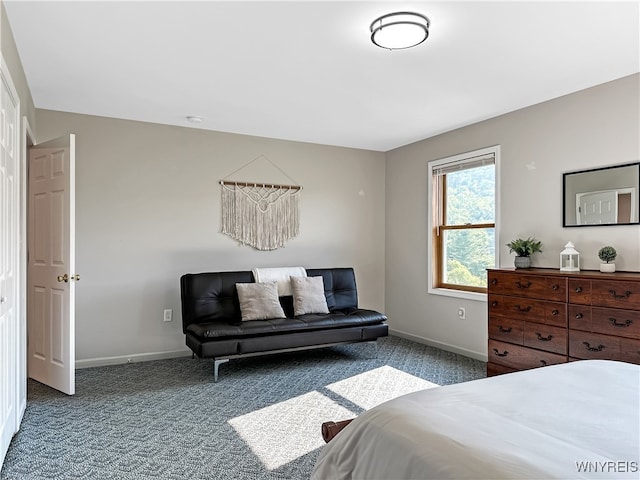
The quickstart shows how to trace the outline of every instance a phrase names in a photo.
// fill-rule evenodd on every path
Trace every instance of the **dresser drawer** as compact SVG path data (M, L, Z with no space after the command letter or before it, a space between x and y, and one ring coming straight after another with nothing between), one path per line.
M493 294L489 294L488 299L488 309L489 315L506 317L546 324L566 327L567 323L566 304L557 302L546 302L541 300Z
M571 329L600 333L617 336L640 339L640 312L638 311L575 305L569 305L568 309L569 327Z
M498 375L506 373L511 373L517 371L516 369L497 364L489 362L487 364L487 377Z
M592 292L591 297L592 305L597 305L618 308L640 310L640 282L605 280L592 280Z
M621 339L618 337L574 330L569 330L569 356L581 359L602 359L619 360L621 349Z
M591 294L592 290L591 280L585 279L569 279L568 284L568 299L569 303L574 304L591 305Z
M566 356L525 347L492 340L490 338L488 348L488 361L499 365L520 370L533 368L567 362Z
M503 317L499 317L489 316L488 333L489 338L515 344L522 345L523 341L524 321L520 320L515 320Z
M567 329L563 328L527 322L525 322L524 331L524 346L526 346L538 349L556 353L563 355L567 355Z
M562 277L548 277L536 275L529 275L517 273L509 273L490 271L488 273L488 284L489 292L494 291L500 291L501 294L562 302L566 302L567 296L567 279Z
M531 320L536 319L543 324L545 313L545 302L540 300L534 300L521 297L516 297L493 294L489 294L488 299L488 310L490 315L499 316L504 316L517 319L523 319Z
M584 305L568 305L568 325L570 329L576 329L586 331L591 331L592 319L592 310L590 306Z
M591 330L595 332L630 338L640 339L640 311L636 311L617 309L592 307L592 326Z
M621 341L621 354L620 359L623 361L638 364L640 364L640 340L623 338Z
M552 325L567 328L568 323L567 320L567 304L563 303L549 302L545 302L545 318L544 323L548 325Z

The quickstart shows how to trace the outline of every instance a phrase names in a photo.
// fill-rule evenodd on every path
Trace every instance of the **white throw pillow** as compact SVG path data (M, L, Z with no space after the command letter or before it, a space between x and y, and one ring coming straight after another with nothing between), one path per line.
M259 320L281 318L286 318L278 297L278 286L277 282L268 282L264 283L236 283L242 318L242 321L253 320Z
M324 284L322 276L315 276L311 277L290 277L293 296L294 316L313 313L318 314L328 314L329 311L324 293Z

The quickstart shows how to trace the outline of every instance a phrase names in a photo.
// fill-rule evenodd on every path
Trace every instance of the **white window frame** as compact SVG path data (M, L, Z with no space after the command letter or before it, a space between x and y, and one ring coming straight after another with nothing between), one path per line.
M428 213L427 223L428 227L427 244L427 257L428 293L433 294L478 301L486 301L487 293L472 292L447 288L438 288L434 287L434 275L431 263L433 260L434 249L432 232L435 226L432 204L434 196L433 187L433 171L444 164L459 163L461 164L469 162L475 157L492 154L493 153L495 161L495 267L499 266L499 234L500 202L499 198L500 186L500 144L480 149L435 160L428 162L427 196L429 204L427 209Z

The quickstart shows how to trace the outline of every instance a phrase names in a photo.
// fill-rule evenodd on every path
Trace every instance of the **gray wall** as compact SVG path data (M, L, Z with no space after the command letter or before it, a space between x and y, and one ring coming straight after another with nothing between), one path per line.
M384 311L384 244L385 158L383 153L285 141L42 110L37 110L38 143L68 133L76 133L76 219L77 271L82 277L76 288L76 355L80 365L91 359L177 351L185 348L181 328L179 276L188 272L240 270L269 266L296 266L315 267L354 266L361 306ZM289 183L288 175L304 188L301 195L301 234L278 251L259 252L220 233L220 180L261 155L265 156L229 178L237 180ZM173 309L174 322L162 323L165 308ZM286 175L269 163L274 162Z
M617 270L640 270L640 226L626 226L562 228L562 176L564 172L637 161L640 157L640 75L636 74L447 133L387 152L386 175L386 311L391 329L397 333L486 360L487 323L485 302L446 297L427 293L427 273L429 266L427 255L427 162L433 160L493 145L501 145L499 233L500 266L513 266L513 260L504 244L517 237L535 236L543 242L543 253L533 256L533 266L559 268L559 253L568 241L572 241L581 253L582 268L598 270L597 250L607 243L618 250ZM466 320L458 320L456 312L458 306L466 307Z
M20 99L21 121L23 115L27 117L32 129L35 129L35 112L33 100L31 94L22 65L21 61L18 54L13 35L8 20L5 9L4 2L0 2L0 50L9 70L11 77Z

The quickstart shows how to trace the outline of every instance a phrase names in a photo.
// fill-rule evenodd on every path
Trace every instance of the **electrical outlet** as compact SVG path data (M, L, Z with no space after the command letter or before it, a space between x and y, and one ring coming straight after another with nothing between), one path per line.
M460 319L463 320L466 318L466 312L464 307L459 307L457 311L459 320Z
M166 322L171 322L172 320L172 309L166 309L164 310L164 314L163 321Z

